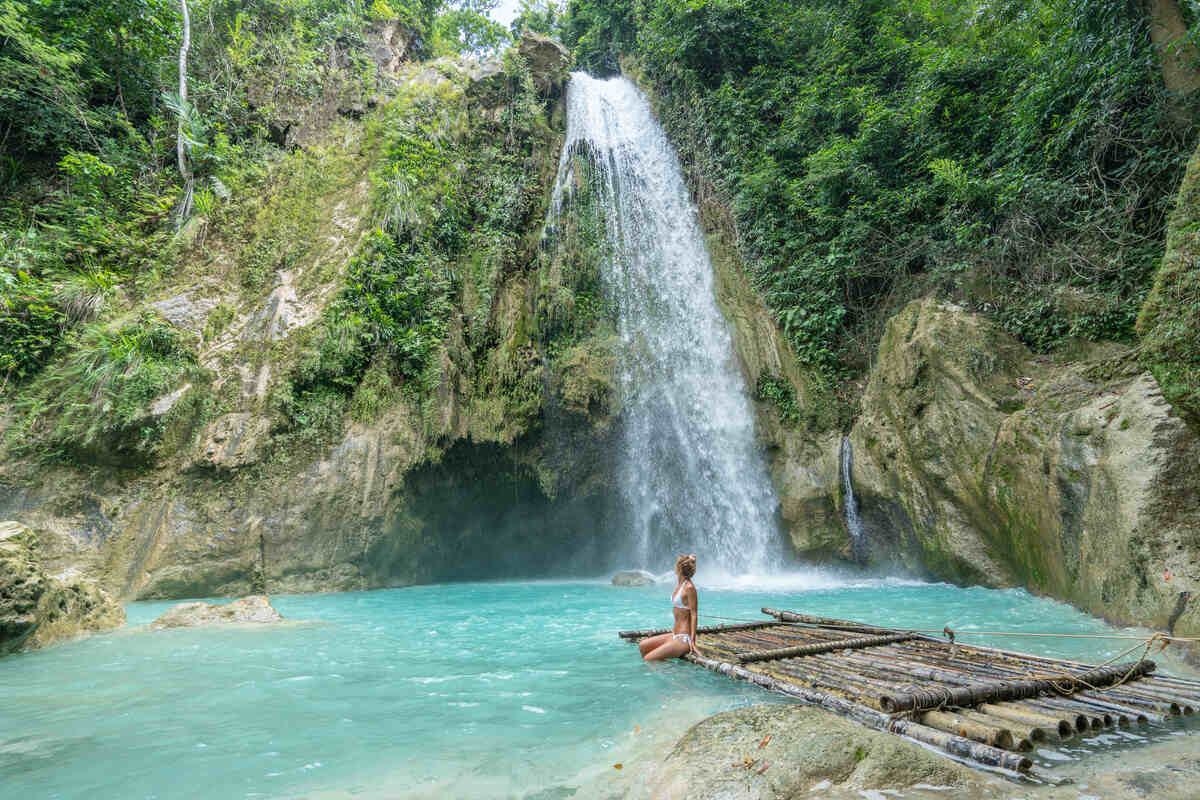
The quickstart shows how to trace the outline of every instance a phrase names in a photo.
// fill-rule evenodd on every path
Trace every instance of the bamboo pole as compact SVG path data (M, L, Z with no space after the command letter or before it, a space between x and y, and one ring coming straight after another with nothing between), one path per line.
M999 728L981 724L959 713L936 711L929 711L915 715L916 722L979 742L1007 750L1012 750L1014 746L1014 737L1010 729L1001 727Z
M696 635L718 633L726 631L744 630L769 627L779 624L776 622L758 622L727 625L706 626L697 628ZM659 629L633 630L620 631L618 634L621 639L633 640L674 632L669 628L661 628Z
M737 658L744 663L818 654L840 650L859 649L893 643L914 638L917 634L906 633L867 637L855 638L772 649L737 653Z
M887 633L901 633L906 632L898 629L869 625L853 621L819 617L790 611L784 611L763 607L762 613L772 616L783 622L804 624L836 629L845 629L864 632Z
M977 710L990 716L1010 720L1018 724L1031 726L1047 731L1053 731L1059 740L1070 739L1074 734L1074 727L1066 720L1039 713L1032 710L1015 707L1010 704L980 704Z
M829 693L785 682L735 664L720 661L689 653L685 658L707 669L777 691L800 700L808 705L815 706L852 719L868 727L902 734L923 743L938 747L957 757L983 765L1021 773L1027 772L1033 765L1029 758L934 729L906 720L894 719L878 711Z
M1035 697L1042 692L1058 692L1088 685L1095 685L1115 682L1128 673L1142 673L1153 669L1153 662L1139 662L1096 669L1080 675L1065 676L1061 679L1032 679L1003 681L953 689L921 690L910 692L902 692L881 696L878 701L881 709L892 713L947 704L969 706L1000 700L1011 700Z
M998 717L976 709L960 709L955 712L967 719L996 728L1006 728L1011 731L1015 741L1027 740L1032 743L1038 743L1045 742L1048 738L1048 733L1044 727L1016 722ZM1057 738L1057 729L1054 734Z

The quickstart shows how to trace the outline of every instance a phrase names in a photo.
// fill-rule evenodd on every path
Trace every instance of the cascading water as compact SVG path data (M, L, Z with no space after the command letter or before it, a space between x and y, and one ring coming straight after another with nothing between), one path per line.
M848 437L842 437L840 449L840 460L845 519L851 538L851 549L854 560L859 563L865 563L868 554L866 535L860 519L858 502L854 489L852 477L853 456L851 443Z
M567 93L567 134L554 193L553 216L563 213L563 196L581 186L594 193L608 241L604 280L616 308L624 431L618 479L630 520L628 555L637 565L661 571L680 552L698 553L706 575L761 573L779 562L781 543L776 516L778 502L755 438L753 411L725 321L716 304L712 263L674 151L644 97L626 78L600 80L574 72ZM579 175L579 155L590 164L589 177Z

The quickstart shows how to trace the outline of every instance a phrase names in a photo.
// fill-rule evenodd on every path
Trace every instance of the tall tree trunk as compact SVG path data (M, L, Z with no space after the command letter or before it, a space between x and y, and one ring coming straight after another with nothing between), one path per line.
M1147 9L1149 16L1151 40L1160 54L1165 85L1170 92L1185 93L1200 89L1200 54L1192 43L1186 39L1188 30L1178 0L1147 0Z
M180 110L177 131L177 153L179 169L185 184L183 201L179 207L179 220L184 222L190 215L194 189L194 179L188 162L185 132L185 116L187 109L187 57L190 46L190 19L187 0L180 0L183 29L178 61Z

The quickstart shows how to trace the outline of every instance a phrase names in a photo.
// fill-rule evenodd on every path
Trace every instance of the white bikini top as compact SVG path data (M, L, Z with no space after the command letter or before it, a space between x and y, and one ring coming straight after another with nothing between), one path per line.
M686 586L686 583L680 585L675 592L671 595L672 606L679 609L690 610L684 603L684 590Z

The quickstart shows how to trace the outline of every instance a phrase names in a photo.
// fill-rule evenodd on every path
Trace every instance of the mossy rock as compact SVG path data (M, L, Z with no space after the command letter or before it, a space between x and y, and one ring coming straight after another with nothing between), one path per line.
M0 522L0 655L44 646L87 633L109 630L121 626L125 620L125 610L105 592L89 582L74 576L56 578L46 575L41 566L39 540L35 532L18 522Z

